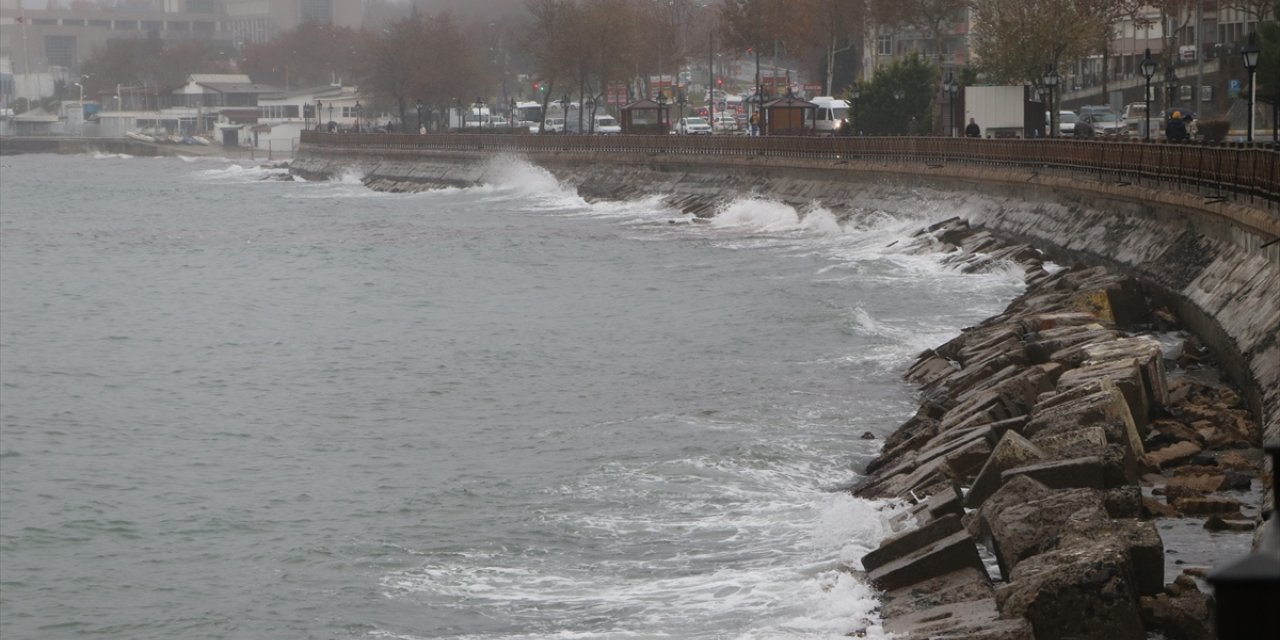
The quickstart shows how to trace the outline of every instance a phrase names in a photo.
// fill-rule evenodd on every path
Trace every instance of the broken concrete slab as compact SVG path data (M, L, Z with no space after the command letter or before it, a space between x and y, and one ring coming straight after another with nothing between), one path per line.
M1044 460L1047 456L1045 452L1024 437L1010 430L1003 436L976 477L974 483L965 497L965 507L976 508L987 498L998 490L1003 482L1002 473L1006 470L1034 461Z
M967 533L960 531L919 549L910 555L896 559L868 573L869 580L878 588L884 590L897 589L968 567L984 570L974 540Z
M872 571L892 561L913 553L923 547L962 530L959 516L950 513L942 517L932 520L915 529L895 535L882 541L879 547L863 556L861 560L864 570Z

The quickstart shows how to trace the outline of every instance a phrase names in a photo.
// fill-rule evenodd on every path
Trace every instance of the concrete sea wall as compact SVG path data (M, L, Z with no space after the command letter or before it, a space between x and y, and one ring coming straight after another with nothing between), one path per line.
M1026 170L748 157L668 157L640 154L543 153L524 157L590 199L622 199L657 194L684 211L711 217L720 203L753 193L803 207L816 203L838 213L864 208L903 213L927 199L966 215L923 231L914 243L919 251L948 250L959 268L977 268L994 258L1022 264L1029 290L1000 315L923 354L906 375L924 391L922 409L889 437L855 494L913 502L899 523L899 532L862 560L869 579L885 591L885 628L917 638L1141 638L1156 630L1173 637L1212 637L1209 600L1186 574L1165 585L1164 546L1151 520L1163 516L1204 517L1219 527L1249 529L1275 498L1247 507L1221 493L1246 488L1262 470L1261 441L1280 441L1280 244L1280 216L1271 203L1209 199L1171 189ZM325 178L356 172L371 188L404 191L482 183L500 178L506 161L486 153L304 148L290 169L307 178ZM1190 330L1242 392L1241 396L1191 375L1201 364L1196 344L1186 345L1178 362L1167 361L1158 342L1141 333L1175 328ZM988 549L1004 581L993 584L978 553ZM1077 266L1051 276L1040 264L1045 257Z

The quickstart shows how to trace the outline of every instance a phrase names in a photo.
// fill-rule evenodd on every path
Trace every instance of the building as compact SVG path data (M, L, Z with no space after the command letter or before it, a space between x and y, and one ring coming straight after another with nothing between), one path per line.
M55 82L71 83L79 81L79 66L112 39L156 37L165 40L205 40L225 45L228 58L233 58L239 47L247 43L267 41L308 21L354 28L362 27L366 0L155 0L131 3L127 8L86 4L80 9L49 9L47 0L0 0L0 69L13 74L13 97L40 98L51 94Z

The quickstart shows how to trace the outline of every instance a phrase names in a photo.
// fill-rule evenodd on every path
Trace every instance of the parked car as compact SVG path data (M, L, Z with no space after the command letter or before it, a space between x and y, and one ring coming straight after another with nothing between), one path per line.
M1066 137L1070 137L1074 135L1075 124L1079 119L1077 115L1073 112L1068 110L1060 110L1058 117L1058 135ZM1046 111L1046 123L1051 115Z
M598 134L604 134L608 135L621 133L620 123L613 116L606 114L595 114L595 121L594 132Z
M1093 130L1095 137L1103 137L1123 135L1126 131L1127 127L1124 121L1116 114L1110 111L1101 111L1092 114L1082 115L1081 120L1089 123Z
M686 117L680 119L676 128L677 133L683 135L708 135L712 134L712 128L703 117Z
M1086 105L1079 108L1077 113L1080 118L1083 118L1090 115L1102 113L1108 113L1119 116L1110 105Z
M734 116L726 114L717 114L714 119L713 127L716 131L731 132L738 130L738 122Z
M566 126L565 118L561 117L551 117L544 120L543 132L548 133L564 133ZM537 125L531 126L531 132L535 133L539 133Z

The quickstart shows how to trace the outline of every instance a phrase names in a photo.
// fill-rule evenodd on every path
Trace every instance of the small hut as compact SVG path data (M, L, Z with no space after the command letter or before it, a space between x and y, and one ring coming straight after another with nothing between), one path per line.
M620 108L621 134L667 134L670 130L670 105L647 99L640 99Z
M786 96L764 103L762 108L764 115L762 126L762 135L791 135L796 136L813 135L815 127L816 104L795 96L789 92Z

